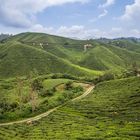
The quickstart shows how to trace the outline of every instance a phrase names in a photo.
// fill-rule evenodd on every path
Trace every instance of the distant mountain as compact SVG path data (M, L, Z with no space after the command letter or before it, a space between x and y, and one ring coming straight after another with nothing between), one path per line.
M2 34L1 32L0 37L0 41L4 40L12 36L13 35L7 34Z
M137 42L135 41L140 41L140 38L132 37L128 37L124 38L126 37L120 37L122 38L117 38L113 40L123 40L132 41Z
M121 38L108 39L110 38L104 38L94 39L97 41L103 42L116 41L123 41L121 40L127 41L131 41L135 42L135 43L140 41L140 38L132 37L125 37L127 38L123 37L119 37Z

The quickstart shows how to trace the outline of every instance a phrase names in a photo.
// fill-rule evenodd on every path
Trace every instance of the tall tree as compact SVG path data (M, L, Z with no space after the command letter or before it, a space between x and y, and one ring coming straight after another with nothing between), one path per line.
M16 78L17 84L17 88L18 102L20 110L22 109L23 102L22 98L23 100L23 94L22 96L23 88L23 81L18 77Z
M32 80L32 76L34 75L30 75L29 78L30 91L29 94L29 100L31 104L32 110L32 112L34 112L38 106L38 94L36 90L35 84L32 84L35 82Z

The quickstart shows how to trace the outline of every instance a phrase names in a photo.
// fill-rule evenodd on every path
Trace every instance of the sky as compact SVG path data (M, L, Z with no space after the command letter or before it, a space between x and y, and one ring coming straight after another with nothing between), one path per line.
M68 37L73 38L78 38L85 39L105 37L107 38L128 37L140 37L140 0L21 0L23 1L17 0L0 0L0 33L6 33L17 34L23 32L41 32L51 34Z

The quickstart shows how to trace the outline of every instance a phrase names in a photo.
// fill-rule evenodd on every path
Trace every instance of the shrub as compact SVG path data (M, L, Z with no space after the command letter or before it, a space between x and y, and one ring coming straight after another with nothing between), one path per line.
M100 76L94 80L94 84L95 82L96 84L100 82L107 81L115 79L115 77L113 73L105 73L104 75Z
M54 92L52 89L51 90L47 90L47 95L49 96L53 96Z
M65 47L66 46L70 44L67 42L64 43Z
M78 85L80 86L74 87L73 86L72 91L75 93L82 92L84 90L82 86Z
M65 84L65 89L68 90L72 89L72 81L70 81Z
M45 99L43 102L43 104L47 104L48 105L49 104L48 99Z
M47 90L43 89L44 90L41 90L39 94L40 94L40 96L44 97L49 96L53 96L54 94L54 89Z
M41 82L37 79L35 79L32 83L31 85L33 90L41 90L43 88L42 83L43 82Z
M43 89L39 92L39 95L42 97L46 97L47 95L47 90Z
M63 103L65 102L65 97L64 96L60 96L57 98L58 102Z
M65 91L67 92L63 92L63 96L67 99L71 99L73 96L73 92L71 91Z

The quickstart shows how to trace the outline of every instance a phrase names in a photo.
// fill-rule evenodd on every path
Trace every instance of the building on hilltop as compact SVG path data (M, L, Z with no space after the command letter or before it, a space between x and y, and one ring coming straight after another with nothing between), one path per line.
M84 46L84 52L88 51L87 50L87 48L89 48L93 47L92 44L87 44L85 45Z

